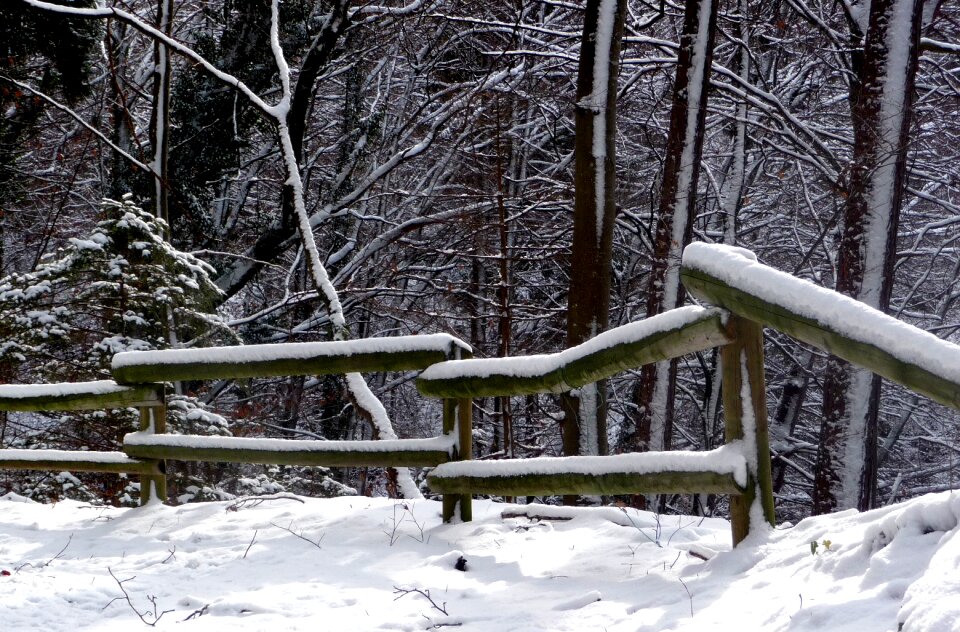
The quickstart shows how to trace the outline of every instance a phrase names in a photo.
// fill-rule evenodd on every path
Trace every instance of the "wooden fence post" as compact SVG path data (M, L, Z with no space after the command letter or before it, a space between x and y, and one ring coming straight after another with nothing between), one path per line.
M455 434L456 441L452 457L453 461L471 460L472 456L472 398L465 398L453 399L447 398L443 400L443 434L449 436ZM460 521L467 522L472 521L472 495L468 493L462 494L443 494L442 499L442 514L443 522L448 523L452 521L458 505ZM462 359L469 358L472 354L455 345L449 355L454 359Z
M148 505L155 497L162 503L167 500L166 468L164 459L157 462L160 475L140 476L140 506ZM145 407L140 407L140 431L152 434L164 434L166 430L166 408L163 390L161 390L160 398L161 404L157 406Z
M443 399L443 431L446 436L456 433L457 444L454 448L452 460L457 461L470 460L472 456L472 399ZM459 518L464 522L472 521L472 495L468 493L461 494L443 494L442 498L443 508L443 521L448 523L452 520L459 504Z
M751 508L757 503L756 519L775 524L765 391L762 325L730 313L726 329L735 341L721 347L722 379L722 390L725 424L725 438L727 443L737 440L743 440L748 472L745 494L730 496L730 511L734 547L747 536L751 527Z

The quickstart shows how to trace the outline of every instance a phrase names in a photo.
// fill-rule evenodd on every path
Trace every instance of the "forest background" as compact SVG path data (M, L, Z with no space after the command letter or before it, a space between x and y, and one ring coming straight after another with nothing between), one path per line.
M947 340L960 340L960 99L960 5L955 1L874 0L870 3L731 0L676 3L615 0L502 2L313 0L58 2L15 0L0 6L0 347L0 383L103 379L113 353L131 349L288 342L445 332L471 343L477 358L554 352L606 329L671 308L686 300L675 276L680 249L691 240L744 246L769 265L849 294ZM815 349L768 330L766 368L778 520L849 507L865 508L956 486L960 449L957 413L849 368ZM700 353L567 396L476 399L474 455L483 459L655 449L709 449L723 443L718 354ZM437 405L416 395L411 374L377 374L362 387L338 378L295 378L178 385L169 402L172 428L180 432L329 439L369 438L384 432L356 389L368 387L383 403L399 436L434 436L441 420ZM180 464L171 473L171 494L181 502L279 490L316 494L397 492L394 478L380 471ZM0 413L1 446L113 450L137 422L130 412L51 416ZM29 497L131 502L134 483L113 477L3 472L3 487ZM723 513L723 498L658 498L663 511Z

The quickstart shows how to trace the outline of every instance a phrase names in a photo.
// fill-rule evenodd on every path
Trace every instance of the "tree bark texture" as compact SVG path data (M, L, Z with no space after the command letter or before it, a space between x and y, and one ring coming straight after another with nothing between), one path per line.
M575 186L574 219L567 321L567 347L578 345L606 329L609 319L613 230L616 215L615 194L615 148L617 79L626 5L625 0L588 0L581 46L575 113ZM563 411L563 449L566 456L607 453L604 382L584 386L578 394L568 393L561 396Z
M875 308L886 311L891 297L901 199L905 187L906 157L923 9L923 0L874 0L871 4L869 22L862 57L854 65L860 78L851 88L854 150L839 253L836 289ZM865 510L874 506L876 491L878 415L880 377L832 356L828 361L824 389L823 414L813 494L813 514L821 514L852 507Z
M653 260L647 288L647 317L678 307L683 303L684 295L679 278L680 259L683 249L691 240L699 169L702 153L710 70L712 58L717 9L715 0L687 0L675 82L659 207L656 219ZM621 441L622 450L665 450L670 449L677 365L676 360L643 366L635 397L639 412L635 426L626 428Z

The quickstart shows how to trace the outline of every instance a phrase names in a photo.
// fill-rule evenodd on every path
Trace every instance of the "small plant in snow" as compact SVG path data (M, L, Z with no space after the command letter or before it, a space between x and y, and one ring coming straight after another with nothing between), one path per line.
M147 600L151 603L151 607L145 610L141 610L135 606L130 595L123 584L133 580L135 576L122 580L118 579L108 566L108 572L117 584L123 596L114 598L104 606L104 610L116 601L124 600L132 611L134 612L143 623L151 627L155 627L162 617L174 610L166 610L160 611L158 606L156 597L152 595L148 596Z
M429 537L425 533L426 525L418 520L413 512L412 505L409 505L405 502L398 502L393 504L392 522L389 529L385 529L384 532L388 536L390 546L392 546L404 535L418 542L423 543L429 541ZM399 526L406 521L412 523L417 530L417 534L415 535L401 533ZM398 507L402 510L398 517Z

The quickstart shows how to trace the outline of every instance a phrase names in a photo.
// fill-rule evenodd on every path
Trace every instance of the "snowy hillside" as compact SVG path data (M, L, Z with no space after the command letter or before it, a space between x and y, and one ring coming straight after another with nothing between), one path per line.
M359 497L321 500L290 497L242 503L227 502L128 509L97 508L68 501L44 506L9 494L0 501L0 630L132 630L145 628L134 609L160 630L414 630L454 628L465 631L548 630L679 630L906 631L946 632L960 629L960 492L929 496L864 514L852 512L817 518L750 539L732 553L725 520L669 516L658 522L653 514L609 508L569 509L476 502L472 524L441 525L439 502L403 502ZM554 518L502 517L504 510Z

